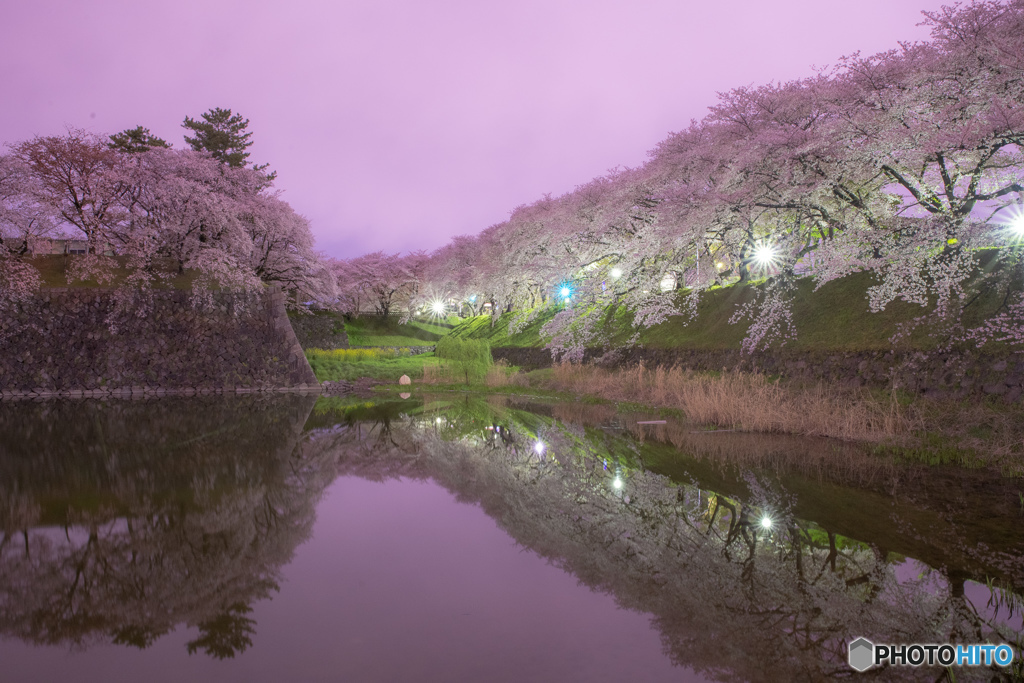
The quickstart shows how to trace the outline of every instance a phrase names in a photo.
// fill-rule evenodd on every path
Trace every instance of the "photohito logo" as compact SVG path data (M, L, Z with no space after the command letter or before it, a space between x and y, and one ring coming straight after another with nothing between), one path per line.
M885 645L875 644L863 637L859 637L849 644L848 661L851 667L859 672L884 664L918 666L925 664L947 666L990 666L994 664L1001 667L1009 666L1013 662L1014 652L1010 645L973 644L969 645L935 644Z

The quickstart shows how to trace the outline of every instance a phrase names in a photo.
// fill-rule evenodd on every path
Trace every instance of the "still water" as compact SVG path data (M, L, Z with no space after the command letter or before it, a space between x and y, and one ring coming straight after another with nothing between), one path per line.
M702 431L685 423L646 424L653 416L619 414L611 407L446 395L409 398L329 399L286 395L132 401L0 402L0 679L7 681L593 681L818 680L849 677L845 644L858 636L891 643L1007 642L1019 648L1024 587L1024 483L996 475L892 464L834 442ZM881 672L882 680L937 680L942 670L904 667ZM957 681L1009 676L1006 670L957 669Z

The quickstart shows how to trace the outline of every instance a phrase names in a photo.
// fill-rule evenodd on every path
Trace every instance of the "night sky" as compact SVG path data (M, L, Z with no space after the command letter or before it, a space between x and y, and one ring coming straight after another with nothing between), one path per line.
M738 86L804 77L856 50L868 54L898 47L898 41L927 39L919 11L939 8L941 0L864 0L854 3L820 0L697 2L674 0L520 0L513 2L403 0L355 2L149 2L4 0L0 28L0 141L10 143L38 135L60 134L69 126L106 134L143 124L178 148L183 147L181 121L213 107L231 108L249 118L254 142L250 159L276 170L282 196L311 221L319 249L342 258L380 249L392 252L437 248L456 234L471 234L504 220L515 206L565 192L616 166L638 166L657 142L705 113L717 93Z

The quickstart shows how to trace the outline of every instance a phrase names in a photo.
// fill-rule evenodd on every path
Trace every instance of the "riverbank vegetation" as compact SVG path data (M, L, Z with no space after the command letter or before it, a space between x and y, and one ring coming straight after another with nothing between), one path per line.
M344 380L350 381L362 378L367 378L396 384L402 375L406 375L413 379L422 379L425 367L438 366L438 360L432 353L420 354L411 354L408 349L306 349L305 354L318 380L322 382Z
M446 358L431 354L408 355L388 350L306 351L311 365L320 381L367 377L379 381L383 390L397 389L400 375L408 375L414 383L404 391L449 391L530 395L573 402L604 403L681 416L699 429L821 437L857 443L885 457L931 464L953 464L966 467L996 467L1008 474L1024 477L1024 408L994 400L935 400L898 391L779 379L752 372L698 373L678 368L636 366L616 369L566 363L528 372L478 357L481 346L465 353L453 347L466 343L450 338L442 347Z

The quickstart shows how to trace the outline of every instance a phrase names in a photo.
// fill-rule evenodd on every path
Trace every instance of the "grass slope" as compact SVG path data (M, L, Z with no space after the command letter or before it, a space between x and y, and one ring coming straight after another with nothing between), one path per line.
M815 291L815 282L809 278L799 279L791 307L797 337L787 342L786 348L798 351L867 351L892 349L891 339L901 325L932 312L933 308L900 301L891 302L884 311L873 313L868 308L867 289L877 283L872 273L855 274L827 283ZM739 349L750 323L745 319L733 325L729 322L740 306L750 301L765 283L755 283L717 288L703 294L694 319L681 315L641 332L639 341L647 348L682 348L700 350ZM542 313L518 334L508 334L508 325L514 314L503 314L492 326L490 316L482 316L464 321L452 330L452 336L488 341L492 347L541 347L546 344L539 331L553 316L556 308ZM606 312L601 333L613 346L621 345L633 334L631 314L627 311L610 309ZM1003 292L987 291L980 294L965 310L964 323L973 327L994 314L1003 300ZM908 348L927 349L936 343L925 328L919 328L904 341ZM992 259L983 259L983 267L992 267Z
M417 380L422 378L424 366L436 366L439 362L432 353L413 355L407 355L380 353L375 350L359 350L343 349L331 350L307 349L305 352L310 365L319 381L355 380L366 377L388 382L397 383L402 374Z
M413 320L406 324L400 324L397 316L384 317L371 315L355 317L344 322L350 346L395 346L399 347L416 346L431 346L436 344L439 339L447 334L453 326L446 321L431 321Z

